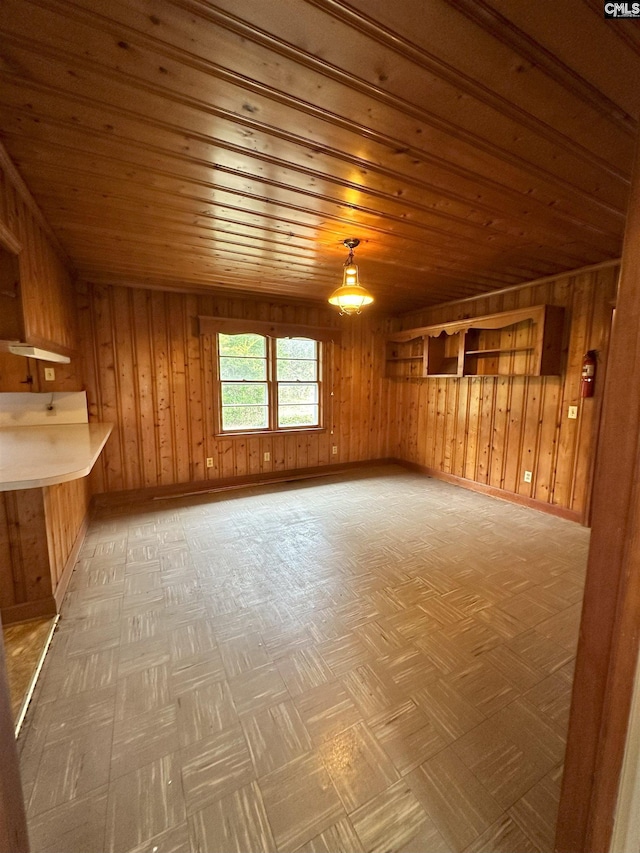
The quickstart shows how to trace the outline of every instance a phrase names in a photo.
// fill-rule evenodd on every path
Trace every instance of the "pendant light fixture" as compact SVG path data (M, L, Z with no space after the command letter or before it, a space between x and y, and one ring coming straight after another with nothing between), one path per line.
M329 298L329 303L340 308L340 314L352 315L359 314L362 307L370 304L374 301L372 296L359 282L358 266L353 262L354 250L360 243L359 239L352 238L343 240L344 245L349 249L349 254L343 266L343 284L335 290Z

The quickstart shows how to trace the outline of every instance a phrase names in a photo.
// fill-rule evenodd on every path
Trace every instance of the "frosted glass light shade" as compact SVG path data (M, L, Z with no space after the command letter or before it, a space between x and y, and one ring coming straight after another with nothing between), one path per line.
M374 301L373 296L363 287L359 283L358 267L349 258L343 268L343 284L333 292L329 298L329 303L335 305L340 308L340 314L358 314L363 306L370 304Z
M370 304L374 301L372 295L364 288L358 284L354 285L343 285L336 289L329 299L330 303L339 307L342 314L358 314L363 306Z

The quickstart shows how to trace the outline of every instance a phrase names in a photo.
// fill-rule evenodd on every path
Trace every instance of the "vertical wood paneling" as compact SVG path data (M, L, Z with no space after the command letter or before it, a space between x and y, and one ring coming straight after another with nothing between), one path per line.
M132 345L133 331L131 322L130 293L125 293L122 299L111 299L113 322L112 344L114 359L114 383L118 400L118 417L122 425L121 448L123 459L127 461L135 459L139 462L137 426L134 401L137 397L136 379L132 354ZM123 484L128 487L129 465L125 464L123 470Z
M0 498L3 508L0 517L5 519L7 537L11 559L11 583L3 586L3 598L0 605L3 609L28 602L44 599L51 596L52 586L49 570L44 506L41 488L0 493Z
M403 460L565 508L582 516L587 506L613 301L615 297L618 270L617 266L564 276L510 292L438 307L403 317L402 328L410 328L544 303L565 306L566 317L563 343L564 369L562 376L532 377L508 376L387 382L396 389L390 394L396 411L390 422L389 444ZM596 349L600 355L600 371L594 399L580 400L579 387L582 358L587 349ZM578 405L579 419L568 419L568 405ZM524 483L524 470L532 471L532 484Z
M44 382L44 363L9 354L0 354L0 391L45 391L82 390L84 383L82 358L76 349L78 344L78 326L74 285L66 260L23 183L0 145L0 226L20 245L19 264L26 340L46 347L66 349L72 353L70 365L55 364L56 381ZM3 609L50 600L53 613L53 595L86 516L90 499L86 479L54 487L48 497L46 488L3 493L0 497L0 559L4 568L0 594L0 605ZM92 332L86 314L83 319L83 331ZM31 384L23 384L28 374L34 378ZM26 609L16 618L24 618L29 615Z
M191 420L187 397L187 364L185 356L186 343L184 310L189 301L182 296L169 294L166 301L168 313L169 357L170 372L172 432L174 450L185 447L189 448L189 453L174 452L174 469L173 476L176 482L188 482L191 478L191 464L193 445L190 425Z
M22 303L24 307L25 334L28 341L75 349L77 331L76 327L74 293L66 261L23 184L2 148L0 148L0 171L2 178L0 185L0 221L4 227L22 247L19 257ZM9 358L20 358L15 356L5 356Z
M26 189L0 145L0 229L11 236L12 242L20 244L19 261L25 337L31 343L75 349L77 341L77 331L74 292L69 271L59 249L51 241L48 230L31 197L26 194ZM82 386L81 368L78 358L73 358L70 365L56 365L56 381L44 384L43 367L37 362L7 353L0 353L0 391L57 390L79 390ZM29 373L33 378L32 386L23 383Z
M361 317L340 319L329 309L207 296L176 294L83 284L80 289L83 341L87 366L87 384L92 418L117 424L92 481L96 491L113 491L316 467L328 464L381 458L388 454L389 401L394 390L384 378L384 321ZM196 319L199 314L323 325L342 323L342 343L325 345L327 393L326 431L216 438L216 389L214 379L214 350L212 338L198 335ZM213 458L213 467L206 469L206 457ZM271 461L264 462L265 451L271 454ZM332 455L332 445L338 446L338 455Z
M56 612L53 599L79 535L88 511L91 494L87 477L53 486L0 493L0 555L4 569L11 567L11 571L3 570L0 585L0 604L5 622L15 618L27 618L31 615L39 615L43 610L29 611L28 605L48 604L51 612Z
M87 514L91 495L87 477L51 486L44 488L44 508L46 523L49 558L53 591L55 593L66 566L68 558L74 547L79 532Z
M9 532L9 524L5 496L0 497L0 566L5 567L0 573L0 602L11 601L13 597L13 581L12 572L7 569L12 566L11 542Z
M186 298L183 314L183 324L185 371L186 409L188 413L189 439L191 449L189 478L193 481L203 480L206 475L205 438L205 428L203 410L203 402L201 377L203 372L202 354L199 340L196 334L196 324L194 320L198 305L197 297L190 296Z

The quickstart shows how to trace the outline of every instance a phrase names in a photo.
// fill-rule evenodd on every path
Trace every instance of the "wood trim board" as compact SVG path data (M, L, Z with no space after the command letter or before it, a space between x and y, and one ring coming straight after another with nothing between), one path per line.
M338 474L355 469L369 467L373 465L394 464L396 460L387 458L360 461L302 469L291 469L286 471L233 477L156 487L95 494L93 498L93 505L97 507L115 506L149 500L169 499L194 496L234 489L296 481Z
M592 531L576 665L555 849L561 853L588 853L609 850L627 734L640 637L640 486L638 475L640 460L640 245L637 236L640 231L640 144L636 154L636 169L629 203L615 320L611 336L592 503Z
M415 472L473 491L543 512L561 518L580 523L582 519L580 513L556 505L550 504L519 494L451 474L413 462L393 458L393 462Z
M341 330L336 328L293 323L217 317L198 316L200 334L214 334L220 332L227 334L242 334L253 333L273 337L305 337L324 342L340 342L342 335Z
M88 511L85 516L80 527L72 549L68 557L54 593L54 598L57 610L55 612L60 612L65 595L81 548L88 530L92 512Z

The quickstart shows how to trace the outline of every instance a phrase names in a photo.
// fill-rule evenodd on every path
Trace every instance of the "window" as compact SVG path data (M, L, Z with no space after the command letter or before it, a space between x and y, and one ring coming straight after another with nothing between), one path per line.
M320 343L308 338L273 338L257 334L218 334L218 370L219 374L221 431L226 433L268 430L301 429L319 427L321 411L320 392Z

